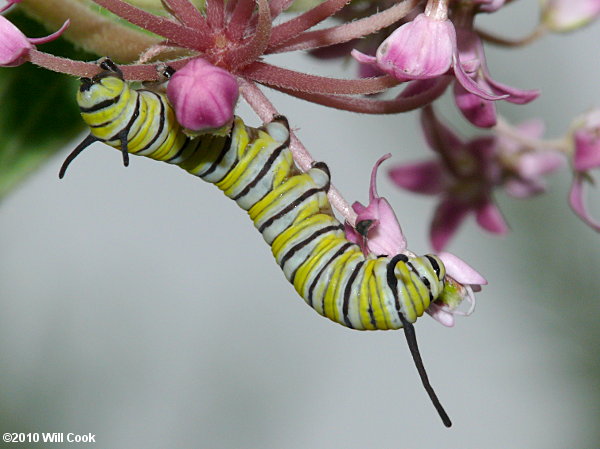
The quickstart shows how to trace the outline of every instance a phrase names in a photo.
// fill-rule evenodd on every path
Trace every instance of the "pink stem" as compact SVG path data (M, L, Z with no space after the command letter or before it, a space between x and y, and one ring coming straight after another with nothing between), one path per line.
M37 65L53 71L80 77L92 77L100 71L96 63L88 63L55 56L35 49L31 49L28 54L30 62ZM124 65L118 66L123 72L125 80L154 81L159 80L157 65L138 64L136 65ZM185 58L167 63L175 69L183 67L191 58Z
M67 29L70 24L70 19L67 19L61 27L60 29L53 33L47 36L40 38L27 38L28 41L35 45L42 44L53 41L57 38Z
M183 47L204 50L207 44L202 35L198 31L179 24L163 17L160 17L142 10L120 0L93 0L94 2L135 25L162 36Z
M39 51L35 49L30 49L28 55L28 60L34 64L52 71L68 74L80 77L90 77L99 72L98 65L94 63L88 63L55 56L50 54Z
M273 28L269 48L273 48L278 46L331 16L341 9L347 4L348 0L326 0L325 2L292 19Z
M443 94L451 80L443 80L436 84L431 88L417 95L404 98L399 98L392 100L379 100L368 98L360 98L337 95L328 95L313 93L300 92L274 86L270 86L277 90L298 98L321 105L347 111L371 114L391 114L411 111L422 107L432 102Z
M243 75L256 81L262 84L283 89L290 89L309 93L332 94L370 94L380 92L400 83L396 79L387 75L373 78L355 79L357 80L330 78L307 74L275 66L260 62L256 62L243 71Z
M247 28L248 23L254 10L255 4L254 0L237 0L235 7L228 25L225 31L231 40L235 42L242 39Z
M207 21L210 27L214 30L222 30L224 23L224 10L225 6L223 0L206 0L206 7Z
M255 33L248 43L241 46L229 52L226 56L226 63L235 68L243 67L258 59L264 52L269 42L271 30L271 19L267 0L257 0L258 4L258 24Z
M477 34L484 40L492 44L505 47L519 47L531 44L546 34L547 30L543 25L538 25L529 35L515 40L496 35L481 29L476 30Z
M196 29L204 35L208 30L205 19L197 8L188 0L162 0L171 13L184 25L190 28Z
M278 112L272 104L253 81L238 76L241 92L244 98L263 122L269 122ZM301 170L306 171L312 167L314 160L308 151L296 136L290 129L290 135L291 143L290 148L295 162ZM332 184L328 192L328 197L333 208L339 211L345 220L354 226L356 219L356 214L351 207L335 187Z
M320 30L303 33L292 39L286 42L278 48L270 48L266 53L278 53L316 48L328 46L349 41L353 39L360 38L391 25L404 17L414 9L420 2L420 0L404 0L403 2L395 5L382 12L365 18L341 25Z

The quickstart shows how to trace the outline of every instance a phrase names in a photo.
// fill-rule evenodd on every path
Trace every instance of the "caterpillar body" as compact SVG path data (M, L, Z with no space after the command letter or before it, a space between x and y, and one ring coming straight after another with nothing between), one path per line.
M70 162L93 141L101 141L122 151L125 162L129 153L143 156L173 164L215 185L247 212L266 242L271 246L273 254L288 280L309 305L320 314L346 327L361 330L382 330L403 328L423 384L445 425L450 428L451 422L430 385L420 357L412 324L444 291L446 274L443 262L435 255L413 257L402 254L376 257L364 255L359 246L346 239L343 226L333 215L327 196L330 183L330 173L325 163L317 163L304 174L297 169L288 146L290 134L287 119L279 117L260 128L247 127L240 117L235 117L228 135L207 134L193 139L186 136L177 122L172 108L164 94L144 89L133 89L125 82L119 69L109 59L100 64L102 71L91 79L83 78L77 97L83 119L90 126L90 135L67 157L58 176L63 177Z

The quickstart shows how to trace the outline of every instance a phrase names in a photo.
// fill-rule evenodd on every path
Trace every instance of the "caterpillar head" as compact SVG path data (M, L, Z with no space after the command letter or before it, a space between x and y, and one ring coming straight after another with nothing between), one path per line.
M111 114L114 114L114 108L106 108L124 99L123 104L127 104L127 98L131 94L128 85L124 80L122 71L110 59L106 58L99 63L101 71L92 78L82 78L80 87L77 93L77 100L82 117L90 127L111 120ZM66 158L59 172L59 178L63 178L70 163L87 147L100 139L91 132ZM121 149L124 165L128 167L129 159L127 148L127 131L118 136L121 141Z
M77 96L77 101L83 113L90 109L92 110L101 103L109 101L114 101L119 98L127 86L123 78L122 72L110 59L106 58L98 66L103 70L91 78L82 78L80 87ZM84 119L86 114L82 114Z
M488 283L480 274L459 258L449 253L442 253L436 258L440 261L443 261L445 273L443 279L443 287L438 297L430 304L427 313L442 324L449 327L454 326L454 319L455 315L469 315L473 312L475 305L475 299L474 292L481 291L481 286ZM465 300L469 307L460 307Z

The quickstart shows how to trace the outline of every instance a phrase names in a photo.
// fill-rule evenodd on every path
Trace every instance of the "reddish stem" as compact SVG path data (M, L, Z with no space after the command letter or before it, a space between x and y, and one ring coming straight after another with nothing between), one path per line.
M207 43L205 38L198 31L182 25L165 18L147 12L131 5L121 0L93 0L94 2L135 25L164 37L170 41L176 43L182 47L202 50L206 48Z
M292 96L325 106L348 111L360 113L375 114L391 114L411 111L423 107L438 98L443 94L451 80L443 80L436 84L431 88L425 91L420 94L405 98L399 98L392 100L380 100L368 98L361 98L336 95L328 95L313 93L300 92L289 89L274 87L275 89Z
M240 90L244 98L263 122L268 122L279 113L254 82L238 76L238 81L240 85ZM296 136L290 129L290 137L291 141L290 148L295 162L301 170L306 171L312 167L314 160L308 151ZM328 197L332 206L347 220L353 226L356 220L356 214L337 189L332 184L328 192Z
M207 21L210 27L214 30L221 30L224 25L224 11L225 5L223 0L206 0L206 7Z
M37 65L53 71L67 74L79 77L89 77L93 76L99 72L98 64L92 62L88 63L55 56L32 48L29 52L29 61ZM122 65L118 67L123 71L125 79L131 81L154 81L159 80L158 71L156 65L139 64L134 65ZM170 62L168 63L176 70L184 66L191 58L186 58Z
M278 46L331 16L341 9L347 4L348 0L326 0L325 2L292 19L273 28L270 44L268 48L273 48Z
M324 47L356 39L378 31L381 29L391 25L404 17L412 11L420 2L420 0L404 0L404 1L391 7L384 11L356 21L337 26L319 30L303 33L292 39L287 41L282 45L278 47L269 48L266 53L278 53Z
M197 8L188 0L162 0L169 11L172 14L184 25L190 28L196 29L204 35L208 30L205 19Z
M399 83L396 79L387 75L373 78L358 79L354 80L348 79L338 79L307 74L259 62L257 62L243 70L243 75L258 82L269 86L311 93L332 94L370 94L380 92Z
M255 4L254 0L237 0L235 7L228 25L226 29L226 33L231 40L235 42L242 39L247 28L247 25L254 10Z
M245 44L227 53L225 59L226 63L235 68L241 68L251 63L259 58L264 52L269 42L271 30L271 18L267 0L257 0L258 4L258 22L256 30L251 39Z

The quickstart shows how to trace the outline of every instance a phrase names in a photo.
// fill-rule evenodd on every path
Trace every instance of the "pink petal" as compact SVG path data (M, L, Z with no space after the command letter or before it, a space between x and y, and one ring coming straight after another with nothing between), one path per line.
M573 162L574 168L578 171L586 171L600 166L600 125L597 129L581 128L574 132L575 152Z
M442 201L438 206L435 212L430 231L430 237L433 249L438 252L442 250L454 235L464 220L469 210L468 206L448 197Z
M454 98L457 106L465 118L470 121L473 125L483 128L490 128L496 125L496 108L494 102L485 100L478 96L473 94L465 89L460 83L454 83Z
M504 188L507 194L515 198L526 198L545 192L545 183L540 180L523 180L525 179L513 178L515 179L510 179L505 183Z
M356 230L356 229L346 222L345 224L344 222L344 228L346 239L353 243L358 244L356 245L362 246L364 239Z
M506 234L509 229L499 210L494 203L490 201L485 201L476 211L476 219L478 224L484 229L490 232L498 234Z
M569 203L573 211L589 226L596 231L600 233L600 223L591 217L584 203L584 192L583 183L585 180L583 174L577 174L574 179L571 188L569 196Z
M376 54L378 66L385 72L401 80L421 79L434 78L447 73L451 66L453 50L455 43L454 25L448 20L438 20L421 13L415 19L401 26L392 33L379 47Z
M597 0L549 0L544 3L543 15L543 23L551 30L557 32L564 32L573 30L589 23L600 15L600 2Z
M439 305L434 302L432 302L426 311L431 317L443 325L447 327L453 327L455 323L454 314L442 306Z
M21 65L25 62L28 53L30 49L35 48L32 44L22 32L11 22L3 16L0 15L0 66L8 67Z
M368 234L367 245L370 251L377 255L392 255L399 254L405 251L407 247L407 243L400 226L397 218L392 208L385 198L381 198L377 200L379 220L378 225L372 227Z
M409 164L404 164L390 169L388 173L390 178L397 186L416 193L429 194L438 194L444 191L445 185L445 171L438 159L434 160Z
M520 176L530 179L539 177L546 174L552 173L562 167L566 162L565 158L561 153L548 151L542 151L538 152L525 154L520 157L517 169Z
M378 159L375 164L372 170L370 184L370 188L369 193L370 199L372 202L375 198L379 198L376 188L376 182L377 172L379 167L383 162L391 157L391 153L388 153Z
M438 254L438 255L444 264L447 274L459 283L466 285L486 285L488 282L483 276L460 258L448 252L443 252Z
M539 118L533 118L520 123L516 127L523 136L533 139L538 139L542 137L544 133L545 129L545 125L543 121Z
M68 18L63 24L60 29L53 33L45 37L39 38L28 38L28 39L31 43L36 45L41 44L43 44L54 40L61 36L68 27L70 25L70 21Z
M493 92L500 95L509 95L504 99L507 101L514 104L526 104L537 98L540 94L540 90L525 90L514 88L494 80L490 76L485 74L485 78L491 87Z
M352 49L351 54L352 57L357 61L362 64L376 64L377 62L376 57L363 53L355 49Z
M505 99L509 96L507 95L495 95L482 89L463 69L457 55L456 54L453 66L455 75L457 80L462 86L465 89L471 93L478 96L484 100L495 101Z

